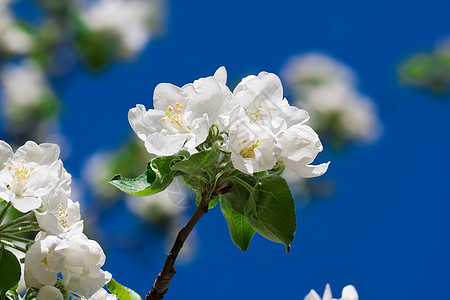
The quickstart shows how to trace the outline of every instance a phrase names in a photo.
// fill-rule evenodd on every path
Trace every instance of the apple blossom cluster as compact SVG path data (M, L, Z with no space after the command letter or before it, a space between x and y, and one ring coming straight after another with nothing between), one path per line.
M319 296L315 290L311 290L309 294L303 299L306 300L357 300L359 299L358 294L354 286L350 285L347 286L343 288L342 293L342 297L338 299L332 297L331 289L329 284L327 284L322 298Z
M284 78L293 92L298 106L307 109L311 116L311 126L315 128L321 136L326 136L334 145L341 147L350 142L359 140L368 141L373 141L377 139L380 133L380 122L377 115L375 104L367 97L359 93L356 86L356 77L353 71L343 64L324 54L312 53L291 58L282 72Z
M180 88L172 84L161 83L154 90L154 109L147 110L143 105L138 105L129 111L128 117L131 126L139 138L143 140L148 153L159 155L173 155L185 149L192 154L197 152L199 147L207 138L211 126L217 126L223 138L222 149L230 153L234 168L246 174L252 174L271 169L279 165L291 170L303 177L316 177L326 172L329 163L310 165L323 148L318 136L311 127L305 124L310 118L306 111L290 105L283 95L283 89L280 79L275 74L263 72L245 77L236 87L232 93L226 85L227 75L225 68L221 66L213 76L199 79Z
M81 219L79 203L70 200L71 188L71 176L65 169L62 162L59 158L60 148L55 144L44 143L39 145L34 142L29 141L15 151L5 142L0 140L0 201L4 203L2 217L11 205L17 210L26 215L18 219L35 218L38 227L31 229L39 232L25 250L23 274L28 291L34 291L37 295L37 299L68 299L70 295L74 299L117 299L114 295L107 295L103 288L111 279L111 274L101 269L105 261L104 251L96 241L88 239L83 233L83 223ZM2 226L0 232L5 239L22 240L13 234L17 220L13 219ZM4 244L11 247L15 248L14 244Z

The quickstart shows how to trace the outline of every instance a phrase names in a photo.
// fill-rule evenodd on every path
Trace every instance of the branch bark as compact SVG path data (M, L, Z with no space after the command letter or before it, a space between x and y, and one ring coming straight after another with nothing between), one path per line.
M184 228L179 232L172 248L167 256L164 266L162 270L157 277L150 292L146 295L145 300L158 300L162 299L167 291L171 281L176 272L174 264L179 253L184 243L192 230L202 216L208 212L208 208L210 201L216 197L219 193L214 193L214 191L208 199L207 196L209 192L207 188L202 195L202 199L194 213Z

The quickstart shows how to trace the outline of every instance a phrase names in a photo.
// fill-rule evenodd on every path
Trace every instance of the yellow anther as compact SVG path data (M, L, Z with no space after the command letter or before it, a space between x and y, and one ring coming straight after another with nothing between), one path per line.
M183 105L177 102L175 105L176 110L176 112L172 106L168 106L168 108L165 114L167 116L161 119L164 123L170 121L170 125L171 124L179 130L183 131L187 131L187 129L184 124L182 116L183 112Z
M11 165L10 164L5 162L4 165L10 170L12 170L13 169Z

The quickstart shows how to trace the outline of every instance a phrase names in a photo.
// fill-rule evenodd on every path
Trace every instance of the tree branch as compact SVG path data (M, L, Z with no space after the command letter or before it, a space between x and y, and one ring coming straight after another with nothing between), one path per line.
M167 257L163 268L157 277L150 292L146 295L145 300L158 300L162 299L167 291L172 278L176 272L174 264L179 253L184 243L192 230L202 216L208 212L208 208L210 201L216 197L220 192L216 193L213 191L208 199L209 188L207 188L202 195L201 201L191 218L186 225L178 234L174 244Z

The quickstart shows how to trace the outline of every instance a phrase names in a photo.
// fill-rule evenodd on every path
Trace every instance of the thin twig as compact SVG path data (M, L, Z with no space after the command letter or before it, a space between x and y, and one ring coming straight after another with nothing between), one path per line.
M208 187L202 195L202 199L197 208L185 227L179 232L172 248L167 257L163 268L156 279L150 292L146 295L145 300L158 300L162 299L167 291L172 278L176 272L174 264L179 253L185 241L194 227L202 216L207 213L209 202L216 197L220 193L215 190L211 193L210 189L214 189L212 187Z

